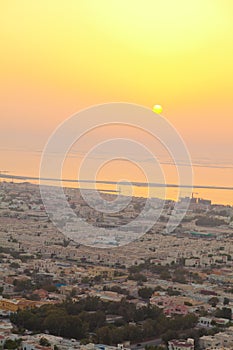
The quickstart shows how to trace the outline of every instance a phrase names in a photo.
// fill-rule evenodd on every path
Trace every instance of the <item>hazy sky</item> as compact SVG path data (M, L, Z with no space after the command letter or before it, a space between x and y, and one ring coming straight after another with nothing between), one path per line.
M163 115L170 120L180 133L187 144L194 162L207 165L215 163L229 169L195 168L195 181L204 184L232 185L233 171L233 162L232 158L233 144L232 130L233 124L233 2L229 0L97 0L71 0L67 1L55 0L42 0L38 1L26 0L2 0L0 4L0 45L1 49L0 68L1 77L0 88L0 112L1 118L0 141L0 169L6 169L18 174L38 175L40 153L48 137L57 125L82 108L105 102L122 101L140 104L150 107L157 103L161 104L164 110Z

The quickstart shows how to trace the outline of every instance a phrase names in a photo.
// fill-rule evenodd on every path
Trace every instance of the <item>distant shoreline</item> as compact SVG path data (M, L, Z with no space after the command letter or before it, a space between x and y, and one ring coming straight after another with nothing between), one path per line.
M76 183L92 183L110 185L114 185L129 186L129 182L125 181L118 182L114 181L100 180L92 181L94 180L81 180L67 179L47 178L43 178L30 176L14 175L4 174L0 174L0 178L5 179L9 179L22 180L45 181L63 182ZM233 187L226 186L222 186L200 185L187 185L171 184L153 183L135 182L131 182L132 187L133 186L140 187L153 187L184 188L202 189L221 190L233 191Z

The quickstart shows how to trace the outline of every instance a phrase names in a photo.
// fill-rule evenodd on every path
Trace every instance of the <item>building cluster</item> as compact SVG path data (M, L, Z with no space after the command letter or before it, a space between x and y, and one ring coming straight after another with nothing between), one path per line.
M73 301L78 301L89 296L98 298L103 301L119 302L126 298L139 309L150 304L161 309L166 317L170 318L177 315L184 316L194 313L198 318L197 328L211 331L219 327L219 331L199 337L199 349L233 349L233 330L231 326L233 319L233 231L232 223L233 207L212 205L208 200L191 200L186 217L172 234L166 234L164 228L174 206L174 201L165 201L161 217L149 232L126 245L121 246L120 240L104 237L104 249L98 244L89 247L79 243L79 233L74 241L63 235L48 217L42 202L38 186L27 183L14 184L1 182L0 187L0 260L0 346L4 347L7 340L15 341L19 338L8 318L11 313L32 308L38 308L47 304L58 304L71 297ZM145 202L143 198L134 198L131 204L120 213L114 214L101 214L90 208L82 198L78 190L65 189L66 197L74 211L92 225L94 230L111 229L117 234L119 225L127 224L139 214ZM64 350L69 349L92 350L118 350L133 347L128 344L119 344L114 347L91 343L84 345L73 339L65 339L47 334L39 335L24 334L20 345L23 350ZM168 350L193 350L195 345L194 339L171 339L167 344ZM120 316L108 315L107 322L114 323ZM148 297L143 295L142 288L152 293ZM40 338L46 338L50 345L44 345ZM206 226L200 226L196 220L207 222ZM65 214L60 219L66 222L69 218ZM111 194L105 194L106 198L111 199ZM161 201L157 200L156 205L160 205ZM212 225L216 219L218 224ZM133 235L133 231L126 234Z

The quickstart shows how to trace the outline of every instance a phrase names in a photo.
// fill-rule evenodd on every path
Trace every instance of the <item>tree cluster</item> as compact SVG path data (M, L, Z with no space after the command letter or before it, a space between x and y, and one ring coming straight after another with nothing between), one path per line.
M115 344L125 340L129 340L133 343L151 338L158 338L167 334L168 330L178 332L193 328L197 322L197 317L191 314L186 316L178 316L168 319L159 308L150 305L137 309L133 303L128 302L124 299L120 302L103 302L99 299L95 297L89 297L78 302L67 301L61 304L53 305L47 305L29 310L25 310L19 311L11 316L11 321L20 328L28 329L35 332L48 332L55 335L71 338L75 338L79 340L88 339L97 342L109 344ZM108 324L106 321L106 315L120 315L122 319L115 322L115 324Z

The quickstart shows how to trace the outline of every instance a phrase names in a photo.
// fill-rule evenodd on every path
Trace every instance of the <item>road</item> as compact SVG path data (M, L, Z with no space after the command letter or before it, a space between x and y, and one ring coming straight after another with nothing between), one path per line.
M131 350L139 350L144 349L146 345L152 345L156 346L161 344L162 343L162 339L160 338L155 338L157 339L153 339L146 341L134 344L131 344L130 346Z

